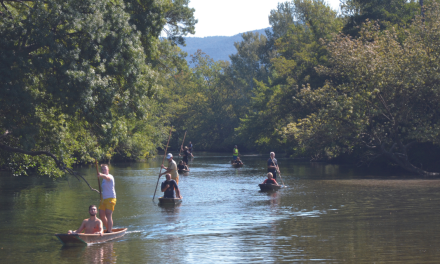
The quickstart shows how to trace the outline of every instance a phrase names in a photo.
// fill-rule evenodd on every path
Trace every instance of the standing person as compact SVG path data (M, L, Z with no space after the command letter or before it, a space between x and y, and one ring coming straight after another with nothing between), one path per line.
M102 236L103 230L103 224L101 220L96 217L97 211L97 207L94 205L90 205L89 208L89 212L90 218L86 219L84 219L81 225L78 229L73 231L71 230L68 231L68 234L78 234L83 232L83 230L85 234L101 234Z
M277 172L280 173L278 166L277 160L275 158L275 154L274 152L270 152L270 157L267 161L267 171L272 173L273 174L273 178L276 179L277 173Z
M237 146L238 145L235 145L233 151L233 160L234 162L237 158L239 154L239 152Z
M191 152L189 152L189 148L186 146L185 145L183 152L183 159L182 159L187 165L188 163L188 156L190 155L192 158L193 156ZM181 156L180 153L179 156Z
M162 165L160 166L166 170L166 171L160 174L160 176L168 173L170 174L172 179L176 181L177 185L179 182L179 177L177 169L177 165L175 161L173 159L173 155L170 153L168 153L166 157L168 162L168 167L164 167L163 163Z
M189 143L188 149L191 154L193 151L193 145L190 140Z
M171 179L171 176L168 172L166 175L166 179L161 185L161 191L165 193L164 194L163 198L176 198L176 197L181 199L180 191L176 182L177 181L175 181Z
M112 233L113 223L112 216L116 202L116 198L115 185L114 177L109 173L109 168L107 164L101 164L101 173L96 176L103 178L101 186L102 192L102 198L100 202L99 209L99 215L104 225L107 228L106 233Z

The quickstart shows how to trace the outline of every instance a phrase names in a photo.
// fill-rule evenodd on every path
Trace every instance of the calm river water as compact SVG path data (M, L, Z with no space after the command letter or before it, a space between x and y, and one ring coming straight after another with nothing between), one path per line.
M440 200L440 181L423 179L406 175L366 173L364 168L355 168L335 165L303 163L277 157L279 161L283 180L287 187L271 194L260 192L258 186L265 178L267 156L243 156L245 167L236 169L229 166L230 155L215 153L196 153L188 176L180 176L179 187L184 199L179 207L161 207L152 199L162 157L145 163L111 164L110 173L115 176L117 203L113 218L115 227L128 227L128 232L123 238L107 243L78 247L64 247L52 234L78 228L84 218L88 217L88 205L100 203L98 194L89 190L85 184L71 177L55 180L39 177L14 177L6 173L0 174L0 263L263 263L342 263L438 263L440 259L440 214L438 208ZM97 184L95 167L79 169L96 189Z

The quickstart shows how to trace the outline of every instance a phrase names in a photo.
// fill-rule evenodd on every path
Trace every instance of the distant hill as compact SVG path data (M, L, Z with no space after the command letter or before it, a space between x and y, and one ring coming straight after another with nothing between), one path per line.
M216 61L219 60L230 61L229 55L234 54L237 52L233 42L238 42L242 41L241 33L233 36L214 36L199 38L201 37L189 37L185 38L186 43L186 47L180 46L182 50L188 53L187 61L189 62L190 58L189 56L194 53L199 49L200 49ZM265 29L258 29L251 32L257 32L265 35Z

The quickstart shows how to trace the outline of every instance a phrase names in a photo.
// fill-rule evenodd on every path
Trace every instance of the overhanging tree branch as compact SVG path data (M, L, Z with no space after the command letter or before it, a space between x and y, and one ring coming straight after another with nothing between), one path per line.
M79 173L74 171L66 166L64 162L60 161L55 155L47 151L28 151L21 149L12 147L2 144L0 144L0 148L10 152L26 154L27 155L33 156L44 155L49 157L53 159L59 169L66 173L68 173L80 180L80 178L85 182L92 191L95 191L99 193L99 191L91 187L90 185L84 177ZM3 137L10 133L8 133L7 131L2 137Z

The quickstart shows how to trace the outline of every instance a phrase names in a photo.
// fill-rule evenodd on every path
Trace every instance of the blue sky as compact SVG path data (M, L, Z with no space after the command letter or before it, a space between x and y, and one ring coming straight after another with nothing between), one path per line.
M248 31L265 28L269 27L268 18L271 9L276 9L278 2L283 2L285 1L273 0L223 0L219 1L211 0L190 0L189 6L196 9L195 16L198 20L195 37L218 36L230 36ZM333 9L338 10L339 8L339 0L326 0Z

